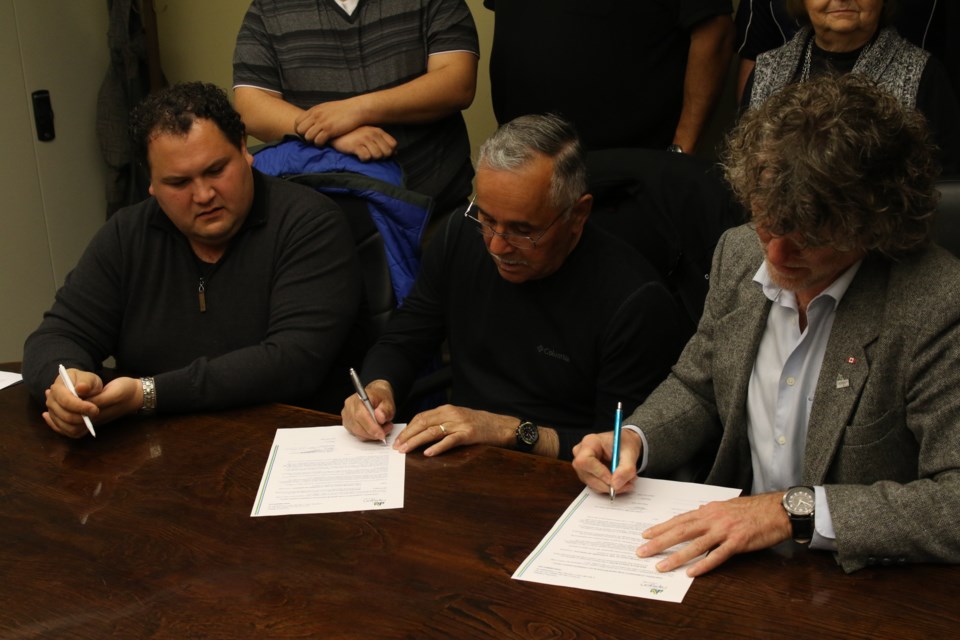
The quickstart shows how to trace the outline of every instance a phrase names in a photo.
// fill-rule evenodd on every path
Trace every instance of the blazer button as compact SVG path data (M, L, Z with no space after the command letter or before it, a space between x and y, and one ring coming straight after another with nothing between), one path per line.
M871 556L867 558L867 564L869 565L873 565L877 563L877 561L875 557L873 557Z

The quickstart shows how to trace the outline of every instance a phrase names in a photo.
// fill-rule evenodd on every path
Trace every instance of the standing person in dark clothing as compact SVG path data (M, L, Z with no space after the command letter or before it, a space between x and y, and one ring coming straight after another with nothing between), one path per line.
M629 147L658 148L693 153L725 82L733 42L732 5L730 0L663 0L639 2L635 0L485 0L484 5L496 12L490 71L494 109L498 122L505 123L518 116L535 113L558 113L573 121L587 150Z

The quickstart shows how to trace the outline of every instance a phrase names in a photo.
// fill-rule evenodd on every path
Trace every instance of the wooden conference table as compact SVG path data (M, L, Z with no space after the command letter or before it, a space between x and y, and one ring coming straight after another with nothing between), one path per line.
M868 569L846 576L828 554L789 549L740 556L694 583L681 605L511 580L511 575L582 488L569 464L487 447L468 447L430 460L417 453L407 457L405 508L401 510L252 518L249 514L276 428L338 423L340 418L281 405L186 417L129 420L99 429L100 437L71 441L45 427L22 384L0 391L0 497L4 509L0 535L0 638L337 638L777 638L926 638L956 636L960 628L960 567L928 565Z

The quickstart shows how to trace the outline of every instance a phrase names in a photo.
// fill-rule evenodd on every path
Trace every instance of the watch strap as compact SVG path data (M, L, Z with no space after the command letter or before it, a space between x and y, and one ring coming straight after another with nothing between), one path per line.
M143 415L150 415L156 412L156 391L154 377L144 377L140 379L143 398L141 407L138 412Z
M812 539L814 530L814 520L812 515L802 516L789 515L793 532L792 536L794 541L798 543L805 544L809 543Z
M792 538L796 543L807 544L813 539L815 510L812 505L815 500L815 491L813 487L805 486L796 486L788 489L783 498L782 505L787 514L791 524L792 532ZM798 513L791 507L792 497L800 494L809 494L809 512Z

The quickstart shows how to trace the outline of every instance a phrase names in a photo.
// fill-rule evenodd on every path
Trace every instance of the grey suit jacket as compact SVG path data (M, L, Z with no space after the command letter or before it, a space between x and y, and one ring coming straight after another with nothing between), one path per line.
M811 413L803 463L803 484L825 486L836 533L838 561L848 573L870 564L931 561L960 562L960 304L960 262L938 247L895 263L874 254L866 258L839 305L820 374ZM706 482L750 490L753 475L747 431L746 398L749 379L771 304L752 278L764 258L754 231L744 226L726 232L715 253L706 308L698 329L669 376L627 421L643 429L649 446L647 475L665 475L705 453L714 458Z

